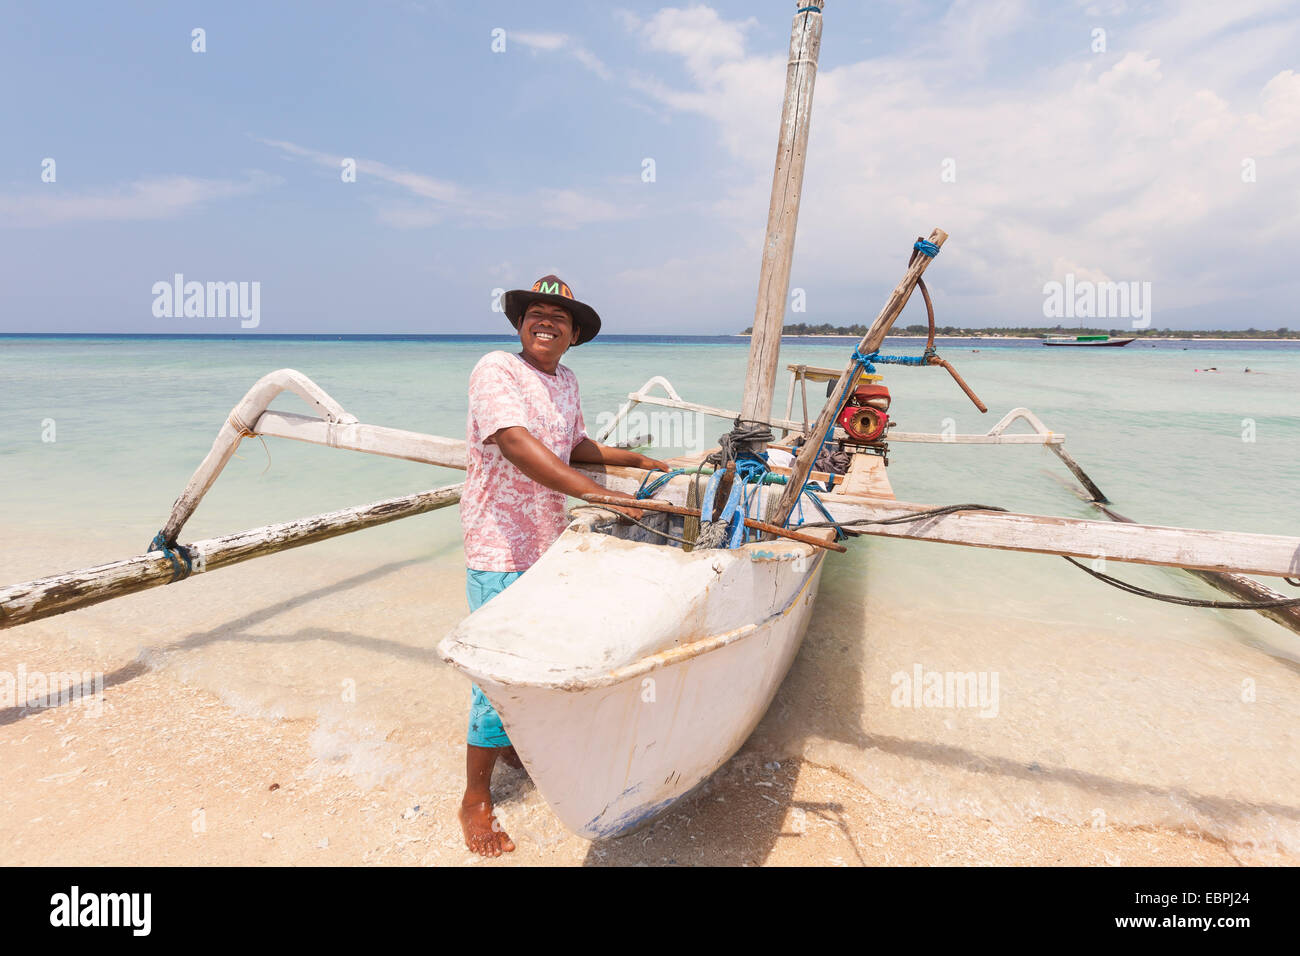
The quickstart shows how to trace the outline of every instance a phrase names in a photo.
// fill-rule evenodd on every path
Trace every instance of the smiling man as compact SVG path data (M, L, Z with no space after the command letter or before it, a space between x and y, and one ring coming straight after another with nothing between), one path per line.
M568 348L592 340L601 328L601 319L591 307L575 299L568 285L552 274L536 281L531 290L514 290L504 296L504 312L519 333L521 352L494 351L480 359L470 376L467 430L467 473L461 500L461 518L467 567L467 596L471 612L510 585L557 539L567 525L566 497L605 492L603 487L570 466L570 461L665 469L664 463L634 452L599 445L586 435L576 376L559 361ZM478 686L474 684L467 742L467 786L459 813L467 847L488 857L516 848L494 818L490 787L492 772L499 755L511 766L522 766L498 715Z

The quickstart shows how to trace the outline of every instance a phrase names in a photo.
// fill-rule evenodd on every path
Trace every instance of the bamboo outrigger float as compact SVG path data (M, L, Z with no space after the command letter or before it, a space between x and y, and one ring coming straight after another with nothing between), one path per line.
M724 447L671 461L679 473L658 476L633 468L580 465L611 497L591 497L555 545L518 582L466 619L438 645L442 657L477 680L499 711L522 760L553 810L574 832L593 838L622 834L647 820L695 787L736 751L762 717L800 646L817 593L823 563L842 532L1185 569L1300 634L1300 603L1240 575L1300 578L1300 537L1143 525L1124 520L1064 447L1065 435L1049 430L1028 408L1014 408L985 434L939 435L893 431L872 361L892 361L877 351L917 287L930 304L922 276L949 237L939 228L917 242L905 274L843 370L793 366L785 419L770 417L821 28L822 0L804 0L793 23L786 93L748 372L740 412L685 401L665 378L655 376L632 394L596 440L606 440L636 404L653 404L737 421ZM212 539L178 543L186 522L246 436L272 436L463 470L464 441L360 422L304 374L283 368L263 376L233 408L146 554L0 589L0 628L14 627L254 558L456 504L462 487L456 485ZM981 505L932 506L896 500L886 472L890 442L1044 445L1060 458L1080 485L1080 494L1114 520L1087 520L1009 512ZM664 596L629 626L616 595L656 586ZM809 380L835 383L813 424L808 421L806 384ZM622 522L600 505L618 501L650 511L638 526ZM934 352L932 337L923 356L904 364L944 366L982 411L976 394ZM268 407L284 391L296 393L316 414L305 416ZM822 509L827 521L789 520L805 499ZM790 420L796 382L803 391L803 422ZM845 466L823 465L826 448L843 450ZM764 508L763 486L782 485L780 499ZM1031 427L1028 434L1007 431L1019 421ZM782 440L754 426L781 428ZM715 463L703 496L698 483Z

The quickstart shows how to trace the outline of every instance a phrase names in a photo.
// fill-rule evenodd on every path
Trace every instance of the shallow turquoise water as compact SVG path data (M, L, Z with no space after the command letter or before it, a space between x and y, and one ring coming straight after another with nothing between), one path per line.
M912 805L1012 819L1038 815L1094 826L1098 811L1115 824L1188 826L1235 843L1300 847L1300 639L1256 615L1182 608L1140 600L1106 588L1056 558L874 539L829 564L810 637L780 696L749 746L832 764L882 795ZM464 431L466 377L481 354L506 343L482 341L61 340L0 338L0 524L7 542L0 564L6 583L141 552L162 522L232 406L262 373L287 366L306 373L363 422L459 437ZM1121 511L1142 522L1300 534L1300 347L1237 344L1083 351L1004 347L983 340L940 347L991 409L980 416L941 369L885 368L900 430L983 432L1012 407L1028 406L1053 430ZM206 632L223 633L221 588L239 585L238 606L272 629L289 568L299 590L351 574L360 583L343 593L297 598L291 613L308 645L242 637L220 644L169 644L187 628L155 623L159 609L179 607L165 589L41 623L50 633L153 654L152 659L258 713L307 713L342 720L325 702L327 681L303 660L337 671L364 670L381 688L330 744L364 755L394 727L421 728L453 747L463 710L460 683L426 651L464 612L455 508L231 570L189 586ZM277 439L247 440L186 527L182 540L211 536L455 482L459 473ZM1054 476L1069 475L1042 447L895 444L888 473L898 497L923 503L977 502L1042 513L1093 516ZM745 341L611 342L573 349L566 362L578 373L589 429L652 375L665 375L687 400L734 409L746 362ZM992 719L959 709L900 707L891 678L918 665L927 671L999 673L1001 704ZM1108 570L1148 588L1210 597L1219 595L1176 571L1113 565ZM656 452L667 458L690 442L711 444L727 423L676 419L654 422L679 442ZM787 341L781 360L837 367L848 353L846 342ZM455 789L455 753L421 769L435 788ZM403 760L387 757L364 765L377 772ZM774 411L784 409L787 383L781 378ZM274 407L307 411L288 394ZM891 342L891 351L918 351L917 342Z

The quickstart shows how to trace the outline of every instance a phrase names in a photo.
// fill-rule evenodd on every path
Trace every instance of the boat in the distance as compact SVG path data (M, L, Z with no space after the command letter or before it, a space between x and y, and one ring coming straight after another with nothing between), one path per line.
M1085 346L1118 347L1127 345L1134 341L1136 337L1113 337L1107 334L1082 334L1073 336L1053 336L1045 337L1042 344L1049 346Z

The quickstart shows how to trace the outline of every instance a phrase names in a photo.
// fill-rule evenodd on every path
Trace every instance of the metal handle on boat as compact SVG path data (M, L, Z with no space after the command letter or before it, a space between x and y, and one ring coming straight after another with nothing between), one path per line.
M940 366L948 370L954 380L980 411L985 414L988 410L987 406L982 402L950 363L936 355L930 355L929 364Z

